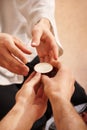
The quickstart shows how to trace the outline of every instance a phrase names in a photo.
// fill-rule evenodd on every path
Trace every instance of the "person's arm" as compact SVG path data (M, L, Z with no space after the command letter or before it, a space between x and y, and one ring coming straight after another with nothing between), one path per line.
M54 18L55 14L54 16L55 10L55 2L54 0L48 1L50 0L31 0L33 1L27 0L26 2L20 5L17 3L18 6L20 11L24 16L26 19L28 23L27 29L28 31L28 35L31 36L32 40L32 46L35 47L36 47L38 53L41 60L45 58L45 56L47 56L47 60L49 56L51 60L51 57L55 58L55 59L59 57L57 56L62 54L62 48L58 38L57 29L55 22L55 16ZM44 51L42 51L42 49L45 50L45 54ZM56 44L57 42L58 44L58 45ZM44 43L46 44L41 44Z
M56 66L58 69L58 71L56 75L52 78L50 78L44 75L42 76L42 80L44 84L44 89L45 93L49 99L51 103L53 112L54 119L56 124L57 129L60 130L86 130L87 128L85 124L81 118L75 110L70 101L72 95L74 91L74 79L72 74L65 68L59 63L59 65L57 62Z
M46 110L47 104L47 97L44 95L42 87L37 83L39 83L41 78L41 74L37 73L32 73L30 77L26 80L21 89L17 92L16 97L16 103L9 113L0 121L0 130L30 130L32 126L35 121L42 117Z
M35 121L32 115L31 114L30 110L31 110L30 106L29 108L26 112L26 109L24 105L25 104L17 103L16 104L11 110L0 122L0 129L3 130L30 130L32 126L34 121Z
M55 95L51 95L53 96L53 101L51 100L52 102L51 103L53 111L54 118L56 125L56 126L58 129L59 130L78 130L76 129L81 130L87 130L87 127L80 116L76 111L70 102L71 101L68 101L63 98L62 99L60 95L59 97L54 94Z

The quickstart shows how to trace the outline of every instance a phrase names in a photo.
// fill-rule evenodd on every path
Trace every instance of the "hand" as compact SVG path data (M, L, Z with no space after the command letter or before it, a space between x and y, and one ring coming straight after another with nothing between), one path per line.
M29 77L25 82L22 87L19 91L16 96L16 102L20 102L24 108L28 115L28 111L29 113L29 118L33 117L32 118L33 122L40 118L45 113L47 106L47 98L44 93L42 84L40 82L41 78L41 74L38 73L34 74L36 73L32 73L30 77L29 75Z
M40 60L40 61L44 62L43 61L51 63L49 62L53 59L57 60L55 59L58 59L58 46L55 40L54 36L51 31L51 27L50 22L46 19L41 19L34 27L32 31L32 41L31 45L34 47L36 47Z
M52 78L48 78L50 77L44 75L42 76L42 80L44 84L44 89L45 93L50 100L51 100L55 99L53 98L57 96L58 98L58 95L61 99L62 98L66 100L69 100L69 102L74 91L74 80L73 76L70 71L63 67L62 64L57 62L54 66L58 69L58 71L56 75Z
M83 111L85 112L80 113L80 117L81 116L83 120L86 124L87 126L87 111Z
M23 41L18 40L20 39L15 38L8 34L2 33L0 33L0 66L1 66L5 68L14 73L26 76L28 74L29 68L25 65L27 62L27 60L24 54L31 54L31 52L27 49L25 48L22 42Z

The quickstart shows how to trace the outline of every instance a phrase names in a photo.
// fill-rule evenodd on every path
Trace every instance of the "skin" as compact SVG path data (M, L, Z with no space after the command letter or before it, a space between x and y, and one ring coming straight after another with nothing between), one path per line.
M24 54L31 54L31 52L27 49L25 48L22 41L21 41L17 38L15 38L8 34L2 33L0 33L0 61L1 59L0 66L1 66L5 68L14 73L23 75L27 75L29 70L29 68L25 65L28 61ZM22 70L24 71L21 71Z
M12 72L17 74L26 76L28 74L29 70L29 68L25 65L28 61L29 62L25 55L26 54L30 55L31 53L31 51L25 48L25 47L22 41L19 39L8 34L2 33L0 33L0 60L1 58L0 66L1 66L7 69ZM51 26L49 20L42 18L34 27L32 30L32 41L31 46L35 47L36 49L41 62L43 61L48 62L50 62L50 64L53 59L55 60L58 59L58 47L55 40L53 33L52 35ZM43 51L44 50L46 51Z
M22 87L18 92L16 95L16 103L9 113L0 121L0 129L3 130L30 130L34 122L40 118L45 113L47 106L47 101L48 97L51 103L54 117L57 129L60 130L87 130L87 128L84 122L80 116L79 116L70 102L71 97L74 91L74 79L71 73L59 63L58 63L54 65L58 68L58 72L57 73L54 77L50 78L48 76L39 74L40 73L32 73L29 77L25 82ZM42 83L43 81L43 85Z
M56 125L57 129L60 130L87 130L87 127L84 122L81 118L80 116L75 110L70 101L72 95L74 91L74 81L75 81L71 72L65 68L59 63L55 64L55 65L58 69L58 71L56 75L54 77L50 78L48 76L44 75L43 74L42 79L44 86L44 91L47 96L49 99L51 103L53 112L54 118Z
M25 82L22 87L18 92L16 95L16 103L9 113L0 121L0 129L3 130L30 130L34 122L41 117L43 117L41 116L45 113L47 106L47 98L44 93L42 87L39 83L41 79L41 74L37 73L33 73Z
M51 25L49 21L50 20L45 19L41 19L34 27L32 31L32 41L31 45L34 47L36 47L38 54L40 58L40 61L43 62L43 61L51 63L50 62L53 60L51 59L57 60L58 58L58 46L55 40L55 38L53 34L52 35L52 30Z
M3 130L30 130L34 122L40 118L45 113L47 106L47 97L44 93L42 84L40 84L41 82L41 74L40 74L36 73L38 74L33 74L27 79L22 87L16 96L16 103L9 113L0 121L0 129ZM28 61L25 56L25 54L31 54L31 52L25 48L22 42L18 38L14 38L14 37L8 34L2 33L0 33L0 60L1 58L0 66L4 67L5 68L14 73L22 75L27 75L29 70L26 65L25 65ZM52 58L53 59L57 59L58 57L58 48L54 39L54 37L52 33L51 32L51 27L49 21L46 19L41 19L35 26L32 32L32 46L36 47L37 51L41 61L45 61L50 62ZM44 52L42 48L44 48L45 52L44 54ZM38 32L39 30L39 33L35 33ZM16 119L16 123L15 121Z
M87 110L81 113L80 114L80 115L86 124L87 126Z

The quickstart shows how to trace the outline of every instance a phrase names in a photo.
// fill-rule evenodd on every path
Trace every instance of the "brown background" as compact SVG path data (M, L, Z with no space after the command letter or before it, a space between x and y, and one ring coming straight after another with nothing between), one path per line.
M60 60L73 71L73 75L74 74L76 79L86 90L87 93L87 0L56 0L56 21L58 30L59 38L64 50L64 52L63 56L60 57Z

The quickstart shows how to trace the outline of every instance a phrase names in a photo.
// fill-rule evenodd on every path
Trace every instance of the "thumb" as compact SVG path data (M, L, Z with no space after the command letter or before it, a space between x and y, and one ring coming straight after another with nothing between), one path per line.
M33 29L32 34L32 39L31 46L34 47L38 46L40 44L40 40L42 36L42 30L38 29Z
M28 84L26 85L30 86L28 85L33 86L39 82L40 82L41 76L41 74L39 73L33 73L26 79L25 84Z
M44 75L42 75L42 81L44 85L46 85L50 82L50 78L48 76Z

